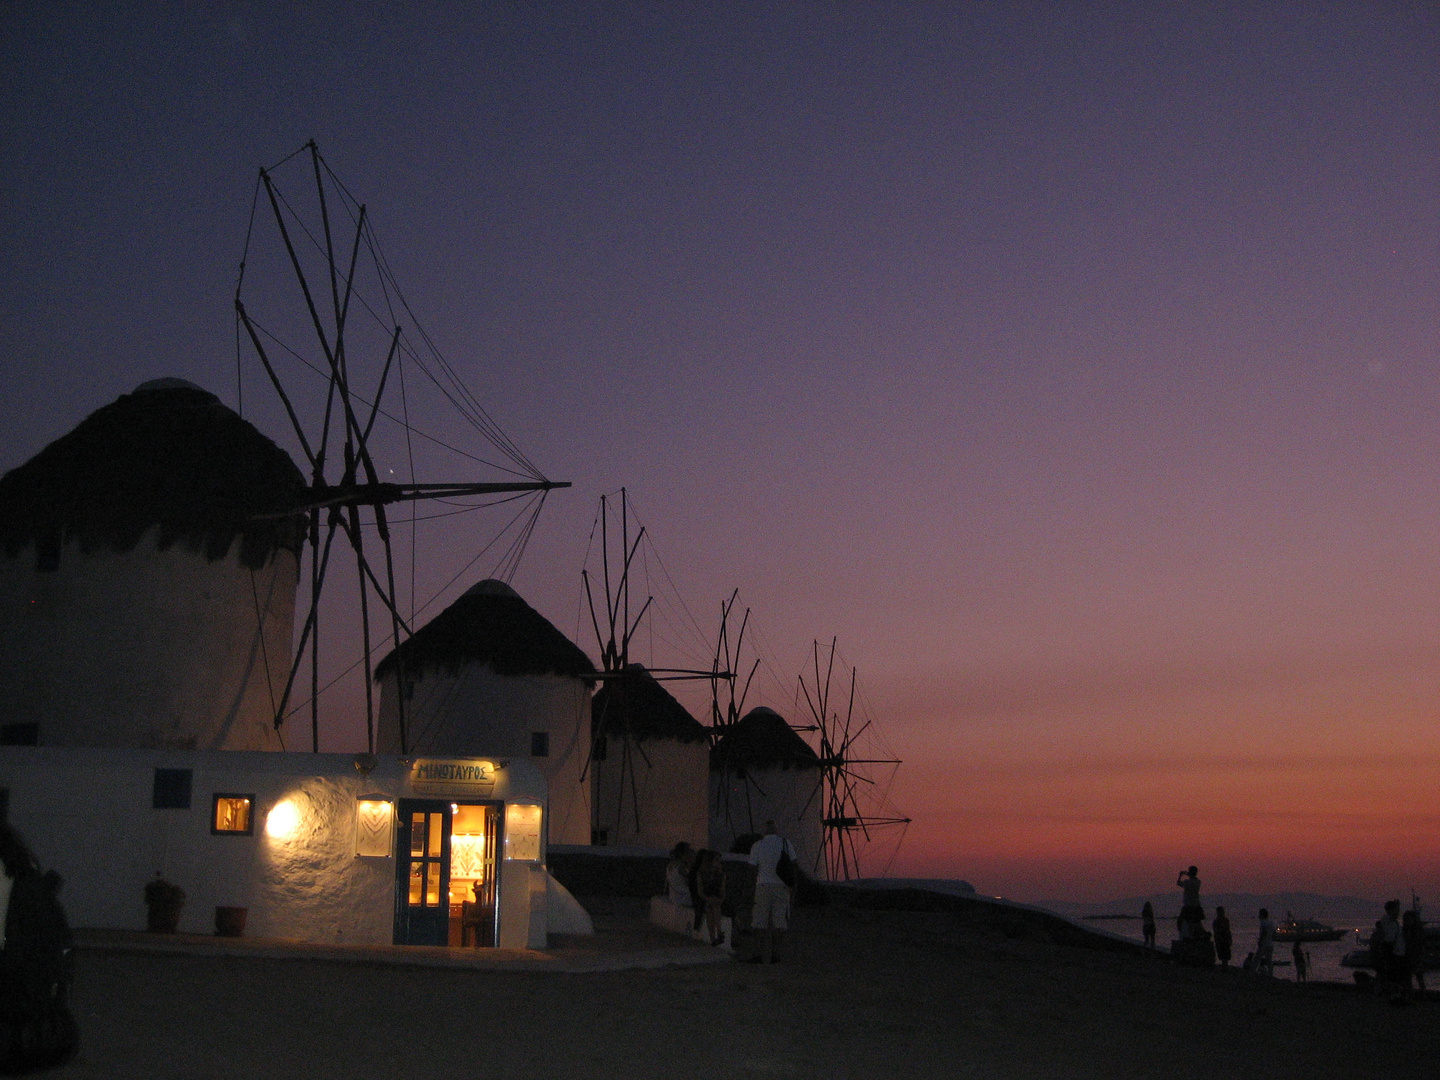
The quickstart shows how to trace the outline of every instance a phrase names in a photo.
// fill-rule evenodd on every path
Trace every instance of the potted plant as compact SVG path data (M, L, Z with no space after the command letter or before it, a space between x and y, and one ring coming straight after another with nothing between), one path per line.
M163 933L173 933L177 931L180 916L186 897L184 890L172 883L167 881L157 872L156 877L145 886L144 892L147 909L147 928L150 932Z
M223 937L243 937L248 909L244 907L226 906L217 906L215 910L215 935Z

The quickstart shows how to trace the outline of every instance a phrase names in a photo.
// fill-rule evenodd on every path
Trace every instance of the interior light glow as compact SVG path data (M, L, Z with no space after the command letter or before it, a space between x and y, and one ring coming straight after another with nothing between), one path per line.
M386 857L393 854L393 812L391 802L383 795L360 796L357 803L356 826L356 855L369 857Z
M506 809L504 844L504 856L505 860L538 861L541 855L541 833L542 809L539 805L508 803Z
M453 834L452 839L450 872L453 879L485 879L485 840L484 835Z
M294 835L299 827L301 819L300 809L293 801L286 799L276 804L267 815L266 826L266 833L269 837L280 840L288 839Z

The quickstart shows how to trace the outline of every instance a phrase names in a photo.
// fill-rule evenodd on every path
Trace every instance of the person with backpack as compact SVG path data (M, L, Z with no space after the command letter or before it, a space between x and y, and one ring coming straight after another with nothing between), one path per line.
M795 853L789 842L777 834L774 820L766 820L763 835L751 848L748 861L756 867L755 897L752 919L752 929L763 932L763 947L751 962L773 963L780 959L774 948L787 928L791 901L791 891L798 882L798 869Z

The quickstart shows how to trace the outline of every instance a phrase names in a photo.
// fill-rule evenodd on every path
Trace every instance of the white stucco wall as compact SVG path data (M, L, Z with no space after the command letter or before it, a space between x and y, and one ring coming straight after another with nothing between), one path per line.
M625 746L621 737L608 738L606 760L591 763L596 827L607 830L607 845L666 849L683 840L698 848L708 846L708 802L709 748L707 742L684 743L671 739L652 739L629 745L629 768L625 763Z
M736 836L763 831L765 820L774 819L778 833L790 841L796 852L801 867L811 876L822 879L827 875L822 858L822 827L823 793L818 790L821 780L820 769L748 769L743 777L735 770L716 770L710 773L710 847L723 852L729 851Z
M355 854L355 803L362 794L380 794L392 799L470 797L461 789L412 790L409 760L385 758L367 775L357 772L353 756L326 754L152 751L0 747L0 787L9 788L9 818L46 868L57 870L66 881L61 897L73 926L143 930L147 916L142 891L157 871L188 893L179 928L184 933L213 934L216 906L247 907L246 935L327 943L384 944L393 943L396 864L394 857L360 857ZM530 889L531 865L501 863L503 940L544 941L544 906L533 916ZM255 795L253 835L211 835L212 796L221 791ZM491 798L545 803L545 779L526 761L513 761L498 769ZM152 808L154 768L192 769L192 803L188 810ZM298 806L301 825L290 838L266 835L269 810L285 799ZM527 884L510 907L503 906L506 874Z
M431 670L414 679L414 694L406 703L407 753L446 757L484 756L527 759L546 777L550 799L549 839L552 843L589 844L591 824L591 781L584 767L590 751L590 690L582 680L558 676L500 676L487 665L469 664L453 675ZM393 674L382 680L376 752L391 754L401 753L395 678ZM543 731L549 734L549 756L531 757L531 733Z
M355 856L354 817L357 796L380 790L352 770L350 775L295 778L285 785L283 796L299 806L302 820L325 824L299 830L292 838L276 839L264 834L263 817L255 839L259 848L254 889L251 898L253 926L246 928L251 936L356 943L389 943L393 940L395 859Z
M289 670L297 574L296 556L282 550L260 571L247 570L234 554L213 562L179 544L160 552L151 533L127 554L106 550L85 554L73 543L64 546L57 571L37 572L33 546L12 559L0 557L0 684L8 688L0 702L0 723L38 723L41 745L256 750L282 749L271 722Z

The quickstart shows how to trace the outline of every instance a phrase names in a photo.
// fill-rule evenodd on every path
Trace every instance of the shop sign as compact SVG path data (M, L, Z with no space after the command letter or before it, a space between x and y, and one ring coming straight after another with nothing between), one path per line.
M494 792L496 767L492 761L469 761L418 759L412 764L410 778L412 789L417 792L490 798Z

